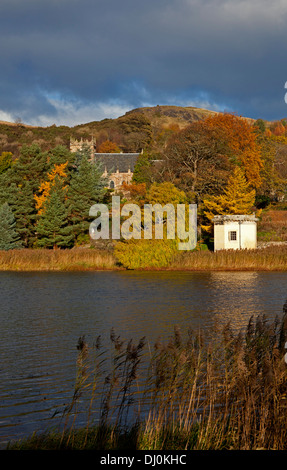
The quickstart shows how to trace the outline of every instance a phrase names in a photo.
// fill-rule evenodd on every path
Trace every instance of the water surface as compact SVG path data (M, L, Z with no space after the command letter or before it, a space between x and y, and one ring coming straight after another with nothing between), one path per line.
M58 417L51 417L70 402L75 378L75 367L78 337L85 335L87 342L93 342L99 334L107 341L111 329L124 338L137 340L143 336L152 344L159 336L165 339L171 334L175 325L179 326L183 332L188 328L203 329L211 334L230 321L235 329L245 328L251 315L265 314L269 318L282 314L282 307L287 298L287 273L227 272L124 272L34 273L0 272L1 319L0 410L0 444L2 448L8 441L56 426Z

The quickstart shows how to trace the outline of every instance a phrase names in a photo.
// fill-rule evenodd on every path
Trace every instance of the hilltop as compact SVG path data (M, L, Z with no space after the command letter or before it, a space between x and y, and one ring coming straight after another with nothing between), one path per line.
M4 151L11 151L17 157L21 148L25 144L30 145L34 143L38 144L44 151L57 145L63 145L69 147L70 137L89 139L93 136L98 144L106 140L114 141L123 151L130 152L135 152L147 147L160 133L172 128L181 129L191 123L205 118L206 116L217 114L217 112L209 110L193 107L166 106L149 107L137 108L129 111L124 115L114 119L106 119L77 125L73 127L62 125L58 126L54 125L47 127L33 126L21 123L13 123L0 121L0 153Z

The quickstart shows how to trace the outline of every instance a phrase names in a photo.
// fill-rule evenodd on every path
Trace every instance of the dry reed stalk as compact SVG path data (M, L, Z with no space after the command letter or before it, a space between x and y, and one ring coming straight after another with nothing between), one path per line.
M143 361L147 359L143 354L145 344L143 339L136 344L132 342L125 343L111 331L112 353L108 372L102 368L107 364L106 358L98 349L94 358L83 339L79 343L78 373L74 396L69 412L75 417L79 398L84 391L91 394L88 415L86 440L91 423L92 412L99 417L102 445L115 445L120 431L136 425L139 430L136 443L140 449L169 449L174 445L201 450L226 448L240 450L259 449L286 449L287 425L287 366L284 360L284 348L287 335L287 307L286 303L282 321L267 322L264 316L250 319L245 332L233 332L229 324L225 326L220 337L206 342L202 335L196 335L190 330L184 339L177 327L167 343L156 342L147 367L139 368ZM102 404L97 410L93 410L95 393L102 393ZM140 394L137 380L140 375L143 388ZM136 415L136 423L130 424L127 420ZM70 430L68 442L74 437Z
M79 249L62 250L31 249L0 251L0 270L5 271L13 270L22 271L43 271L41 270L53 271L62 270L60 271L99 269L116 269L115 259L111 253L94 249L77 248Z

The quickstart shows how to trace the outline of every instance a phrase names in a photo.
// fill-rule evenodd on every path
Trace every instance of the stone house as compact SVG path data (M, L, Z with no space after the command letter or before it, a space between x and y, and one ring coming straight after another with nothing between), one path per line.
M101 162L103 170L103 176L108 178L109 184L110 189L116 190L120 188L123 183L130 184L132 180L135 165L140 154L138 153L95 153L93 162Z
M214 251L233 249L253 249L257 248L257 223L258 219L253 215L217 215L213 217L214 227Z
M103 171L103 177L107 177L109 188L116 190L119 189L124 182L128 184L131 183L135 165L140 153L96 153L96 142L93 136L91 140L81 139L79 140L71 138L70 141L70 151L75 152L81 149L85 146L89 148L91 153L91 162L97 162L101 163Z

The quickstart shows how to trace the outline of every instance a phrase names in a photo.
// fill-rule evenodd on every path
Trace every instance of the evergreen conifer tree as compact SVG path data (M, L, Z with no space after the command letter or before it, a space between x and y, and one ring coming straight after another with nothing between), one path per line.
M15 229L16 223L13 213L7 202L6 202L0 206L0 250L8 250L12 249L21 248L21 243L18 234Z
M25 180L20 184L17 185L13 180L13 170L8 169L4 174L0 175L0 205L7 201L14 215L16 222L16 229L19 234L24 246L28 247L32 246L35 239L35 228L36 212L34 196L30 182Z
M49 161L47 152L43 152L38 145L34 144L30 146L22 146L19 158L15 163L12 168L11 177L10 181L15 183L17 186L22 185L24 181L30 185L33 192L35 193L38 189L49 168Z
M91 221L89 214L90 207L94 204L102 201L106 192L105 187L107 183L104 177L102 179L102 171L100 165L90 162L88 152L83 151L78 160L78 165L71 176L68 192L69 218L73 226L73 229L76 239L79 235L83 236L88 234L89 229L89 225Z
M37 245L41 247L52 248L64 247L65 248L71 247L73 243L73 238L72 228L68 222L68 211L66 201L66 190L62 185L61 179L57 175L51 188L50 193L45 202L44 209L40 216L36 226L38 239Z

